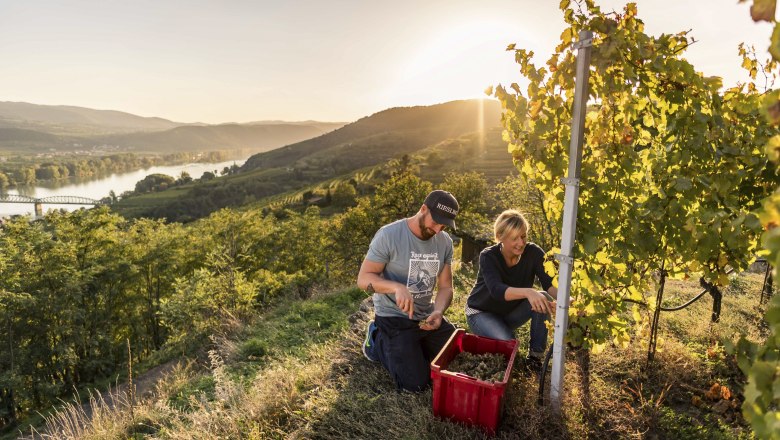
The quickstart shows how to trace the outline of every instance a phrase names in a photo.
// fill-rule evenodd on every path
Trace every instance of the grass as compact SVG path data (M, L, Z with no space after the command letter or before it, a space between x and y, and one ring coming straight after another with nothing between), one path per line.
M246 439L364 439L475 439L488 438L481 430L434 418L431 409L432 391L416 394L398 393L385 369L365 359L360 350L366 324L373 314L364 293L354 288L316 293L308 300L289 301L260 316L233 337L214 338L208 358L177 369L158 385L156 396L135 406L132 419L127 405L109 409L94 401L98 415L85 429L76 429L77 412L65 411L48 421L65 428L63 438ZM742 439L753 438L740 413L743 378L732 356L723 351L723 339L735 340L745 330L749 338L760 342L767 335L759 317L758 300L762 277L743 273L724 294L720 323L710 323L712 300L707 295L685 310L661 314L659 348L653 364L647 365L646 333L641 326L628 348L611 347L597 355L591 355L590 396L583 395L576 352L568 351L562 416L554 415L547 406L537 406L538 383L514 369L512 383L505 395L503 417L496 439L596 438L643 438ZM457 294L447 318L465 328L462 310L474 273L468 267L457 267L454 280ZM700 291L693 281L674 281L667 284L667 304L680 304ZM528 334L525 328L518 334L522 352L527 351Z

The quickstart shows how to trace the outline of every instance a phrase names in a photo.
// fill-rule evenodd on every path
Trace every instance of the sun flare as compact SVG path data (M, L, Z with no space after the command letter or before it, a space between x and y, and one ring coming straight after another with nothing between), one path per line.
M395 96L407 96L419 102L433 102L454 99L464 99L483 98L485 88L512 77L515 69L513 57L502 50L509 44L521 38L522 32L509 24L496 19L485 19L473 21L464 21L452 26L440 28L429 36L399 67L396 84L392 89Z

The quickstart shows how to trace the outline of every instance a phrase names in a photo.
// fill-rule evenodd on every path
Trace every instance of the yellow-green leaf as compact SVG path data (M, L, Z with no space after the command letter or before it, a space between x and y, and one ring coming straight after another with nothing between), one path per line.
M634 321L639 323L642 319L642 317L639 310L639 306L635 304L634 304L632 308L632 316Z
M721 88L723 86L722 79L721 77L717 76L709 76L704 78L705 83L709 85L713 90L717 90Z
M637 301L642 299L642 297L641 293L637 288L633 286L629 286L628 289L630 295L629 298L630 299Z
M780 60L780 23L776 23L771 37L769 51L775 60Z
M562 33L560 37L561 39L561 43L567 45L571 44L573 38L572 33L572 29L570 28L566 28Z
M769 141L766 145L765 150L766 148L766 153L770 160L777 163L780 163L780 135L774 135Z
M774 125L780 125L780 90L776 90L765 95L762 101L762 106L768 121Z
M604 348L605 350L607 344L605 343L597 343L592 346L592 354L597 355L604 351Z
M545 273L552 274L556 272L555 264L551 261L546 261L544 264Z

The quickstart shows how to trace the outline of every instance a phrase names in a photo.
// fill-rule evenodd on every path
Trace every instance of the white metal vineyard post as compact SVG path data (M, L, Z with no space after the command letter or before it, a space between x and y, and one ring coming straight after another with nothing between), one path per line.
M579 184L581 173L582 147L584 136L584 124L588 94L589 65L591 56L592 31L580 31L578 43L574 46L578 50L577 55L575 97L572 120L568 176L561 181L565 184L565 192L561 252L555 256L560 261L557 306L554 332L553 353L550 394L551 403L554 411L559 412L561 408L561 397L563 389L565 350L565 337L568 327L568 315L572 269L573 265L572 250L575 236L579 191Z

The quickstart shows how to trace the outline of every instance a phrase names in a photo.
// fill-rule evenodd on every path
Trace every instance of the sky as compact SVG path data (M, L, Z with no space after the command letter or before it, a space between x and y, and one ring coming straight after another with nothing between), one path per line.
M509 43L535 51L537 64L543 64L559 40L564 24L557 0L221 0L0 0L0 100L118 110L144 116L156 116L179 122L223 123L268 120L302 121L307 120L350 122L391 107L433 104L458 99L484 97L486 87L522 81L512 53L504 51ZM697 41L685 55L703 74L722 76L726 86L745 79L736 45L744 41L765 53L771 31L770 24L755 24L749 16L749 4L738 4L736 0L637 0L639 16L645 23L645 31L652 35L690 30ZM625 1L595 0L605 10L622 10Z

